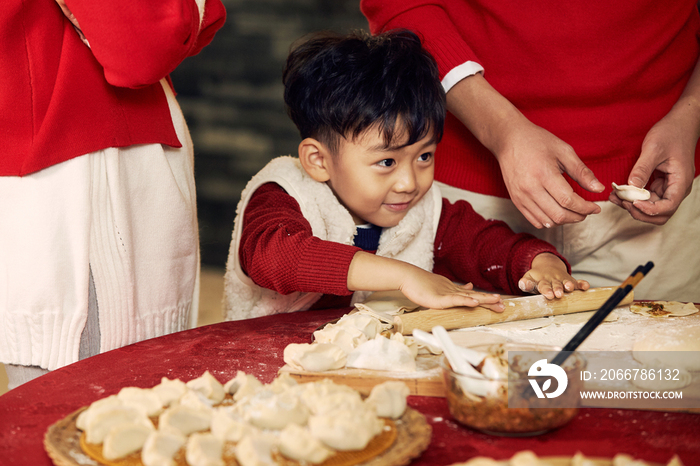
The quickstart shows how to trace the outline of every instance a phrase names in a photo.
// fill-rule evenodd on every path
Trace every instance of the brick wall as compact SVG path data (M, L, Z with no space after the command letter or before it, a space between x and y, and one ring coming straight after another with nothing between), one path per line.
M282 95L281 75L290 44L307 33L324 29L345 32L355 29L367 29L366 21L359 11L359 0L222 0L227 9L228 19L211 44L200 55L187 59L172 75L180 104L190 128L195 150L195 164L203 264L223 266L227 257L236 205L247 181L273 157L295 153L299 140L298 132L285 113Z

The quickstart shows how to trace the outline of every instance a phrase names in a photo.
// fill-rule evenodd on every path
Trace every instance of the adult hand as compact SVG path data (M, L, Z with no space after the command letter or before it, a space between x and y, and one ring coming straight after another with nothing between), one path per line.
M653 126L645 138L640 156L630 174L628 184L643 188L654 173L654 179L649 187L651 195L650 200L629 202L621 199L613 192L609 197L610 201L624 208L637 220L657 225L664 225L677 210L683 200L690 193L695 172L694 159L697 137L689 136L688 131L684 131L683 122L677 122L670 114Z
M605 188L596 178L592 171L579 159L572 147L551 133L529 121L515 106L493 88L481 75L477 74L462 80L446 93L448 110L457 117L498 160L507 189L514 204L535 227L539 228L583 221L587 215L599 213L601 208L596 204L585 200L575 193L562 174L567 174L585 189L594 192L602 192Z
M518 123L510 126L510 134L495 154L500 166L504 181L512 201L529 222L537 228L580 222L588 215L600 213L600 207L595 203L588 201L577 195L563 175L564 172L585 189L594 192L600 192L605 189L592 172L580 159L571 146L548 131L530 122L522 115Z
M613 193L609 196L610 201L626 209L634 219L657 225L664 225L677 210L683 200L691 191L695 170L694 158L700 132L700 58L681 96L669 113L653 126L644 139L640 155L629 176L628 184L638 187L645 187L653 173L654 179L649 187L652 197L647 201L637 201L633 203L622 200Z

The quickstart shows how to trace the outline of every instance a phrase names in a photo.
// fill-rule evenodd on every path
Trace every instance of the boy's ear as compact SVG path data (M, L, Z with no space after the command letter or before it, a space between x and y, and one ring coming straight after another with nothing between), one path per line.
M330 174L328 170L329 159L331 155L326 146L317 140L312 138L306 138L299 143L298 154L300 162L305 171L316 181L321 182L327 182L330 178Z

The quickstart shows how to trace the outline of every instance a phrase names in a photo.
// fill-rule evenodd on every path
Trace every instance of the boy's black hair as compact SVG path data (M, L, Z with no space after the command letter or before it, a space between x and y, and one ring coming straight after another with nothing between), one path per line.
M311 137L325 144L333 154L337 153L340 137L353 139L375 124L383 136L388 149L400 147L394 138L408 136L402 147L414 144L432 131L437 142L442 138L445 114L445 95L434 59L422 46L418 36L407 30L396 30L374 36L361 32L344 35L327 32L316 33L290 52L283 75L284 95L288 113L300 132L302 139Z

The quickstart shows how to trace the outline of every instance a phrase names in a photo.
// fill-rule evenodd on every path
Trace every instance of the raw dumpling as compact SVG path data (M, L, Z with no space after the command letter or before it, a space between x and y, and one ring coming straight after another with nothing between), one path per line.
M103 443L103 456L109 460L114 460L122 458L141 449L151 432L156 431L150 419L142 419L135 422L127 422L113 427L105 437Z
M303 370L313 372L320 372L342 368L345 366L347 358L345 351L337 345L329 343L321 343L317 344L291 344L286 347L284 351L284 362L289 365L298 370Z
M244 419L235 413L233 409L225 408L220 408L213 413L211 424L211 431L219 440L223 442L227 441L238 442L245 436L253 433L255 428L244 420Z
M241 466L278 466L272 457L272 449L277 445L277 440L273 434L258 433L244 437L236 446L235 453L237 459Z
M314 331L314 339L315 343L332 343L342 348L345 353L349 353L355 348L368 340L367 336L359 329L351 326L345 326L329 324L321 330Z
M188 438L186 446L186 461L189 466L225 466L222 456L223 450L223 443L213 435L208 433L194 433Z
M613 182L612 185L615 192L617 196L621 199L633 202L637 200L646 200L650 199L650 193L648 190L630 185L618 185Z
M289 458L302 462L316 464L321 463L327 459L333 452L324 446L322 442L310 434L309 430L296 424L290 424L284 429L280 433L278 448L283 455Z
M200 409L185 405L176 405L166 410L159 416L158 429L166 431L178 433L186 436L192 433L209 429L211 424L212 412L211 410Z
M404 414L406 407L406 398L411 391L405 383L396 381L388 381L373 387L369 396L364 402L374 410L379 417L397 419Z
M379 335L374 339L363 344L348 354L346 366L352 368L407 372L416 372L416 365L414 353L404 344L396 340L391 340Z
M168 406L182 397L187 390L186 384L182 381L178 379L171 380L163 377L160 384L156 386L152 389L160 399L162 406Z
M210 371L206 371L203 375L186 383L186 385L189 389L194 390L200 393L215 404L219 404L225 398L225 393L223 385L208 372Z
M347 314L340 318L336 325L346 327L350 327L358 329L366 336L368 340L373 338L382 331L382 326L379 320L371 316L364 314L357 313L355 314Z
M145 466L173 466L175 463L173 459L175 455L186 442L187 438L179 433L160 431L153 431L146 440L141 453L141 459Z
M256 378L252 375L247 374L244 372L239 370L234 378L232 379L224 385L224 391L233 395L234 401L238 401L244 397L254 395L257 391L263 387L263 384Z
M280 430L292 423L296 424L305 425L309 416L309 412L300 399L290 392L284 392L279 394L275 394L270 391L262 391L252 397L248 398L245 402L245 406L240 407L245 410L245 417L248 422L261 429L269 429Z

